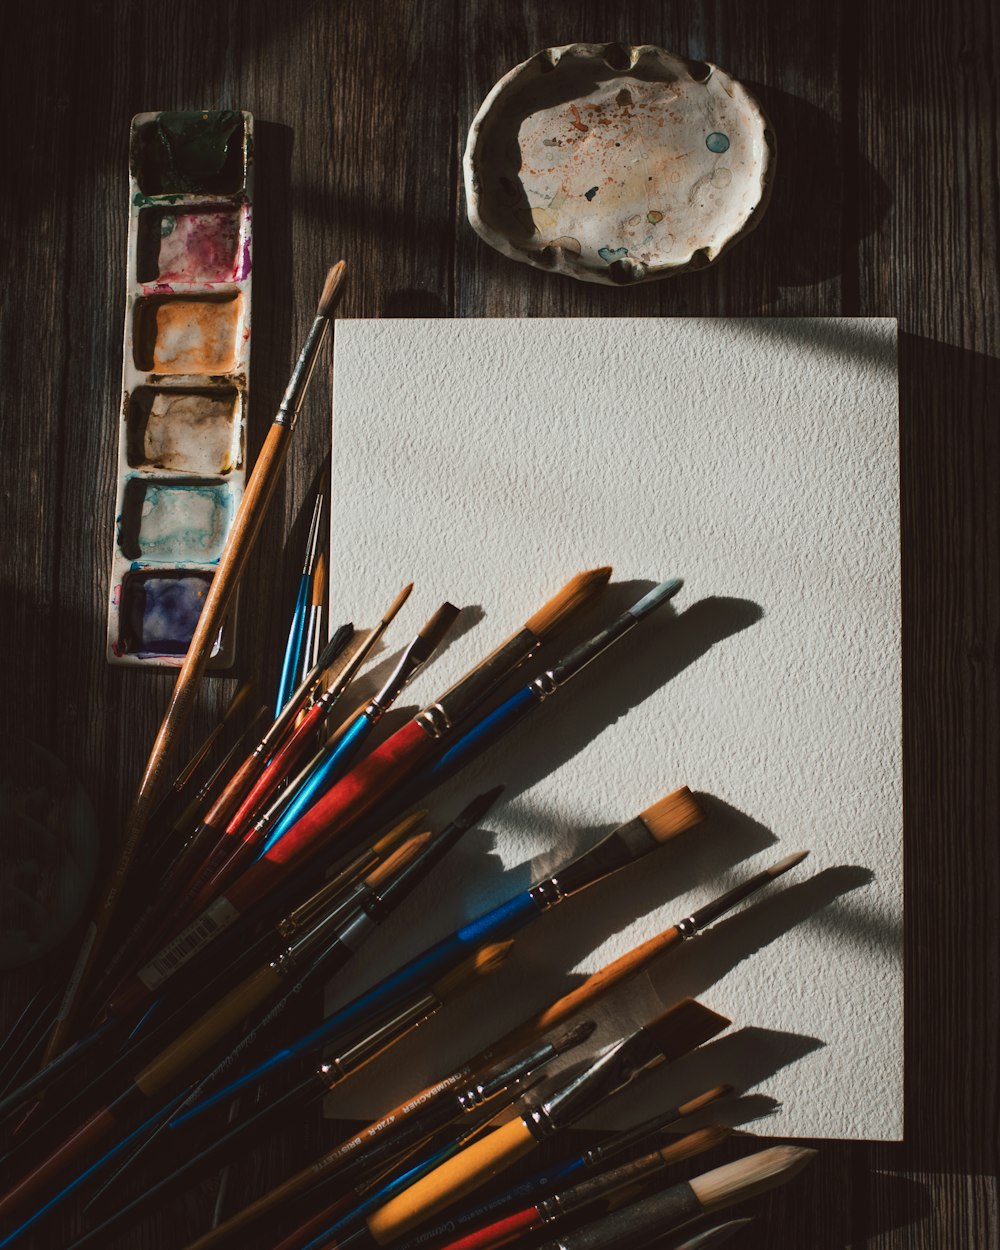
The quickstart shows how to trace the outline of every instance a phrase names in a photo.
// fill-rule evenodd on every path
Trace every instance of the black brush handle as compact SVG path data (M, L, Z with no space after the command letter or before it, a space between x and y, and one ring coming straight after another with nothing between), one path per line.
M683 1182L632 1204L580 1229L563 1234L555 1241L545 1243L539 1250L619 1250L623 1247L641 1247L652 1237L671 1230L704 1212L690 1184Z

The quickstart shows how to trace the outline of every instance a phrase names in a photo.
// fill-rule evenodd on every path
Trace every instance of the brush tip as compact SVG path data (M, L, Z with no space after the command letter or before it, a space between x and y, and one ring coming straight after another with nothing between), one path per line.
M319 655L314 671L319 672L326 669L333 663L352 637L354 632L353 623L347 623L337 629Z
M683 587L683 578L671 578L662 582L650 591L627 611L636 619L641 619L672 598Z
M773 878L781 875L803 861L809 854L809 850L802 850L789 855L766 870L769 875Z
M346 273L346 263L342 259L328 270L317 308L317 316L330 317L335 309L343 292Z
M588 1019L577 1023L552 1038L551 1045L560 1055L582 1044L590 1038L597 1028L596 1021Z
M689 1183L703 1207L710 1211L748 1199L785 1183L811 1163L817 1153L815 1149L804 1147L778 1146L750 1155L692 1179Z
M731 1084L722 1084L708 1090L679 1106L678 1111L681 1117L689 1116L720 1099L730 1096L734 1092Z
M704 820L706 815L694 795L687 786L682 786L659 800L641 813L639 818L657 841L665 841L681 833Z
M643 1028L653 1037L667 1061L672 1062L718 1034L732 1023L728 1018L711 1010L693 998L686 998L670 1008Z
M493 805L506 788L500 785L475 797L462 810L455 822L467 828L478 822Z
M419 631L419 636L431 651L437 647L452 625L459 614L460 609L446 600Z
M383 624L389 624L410 596L415 583L411 582L403 587L390 606L383 618Z
M612 566L602 566L577 574L554 596L525 623L525 627L541 640L556 630L574 613L599 593L606 585L613 571Z

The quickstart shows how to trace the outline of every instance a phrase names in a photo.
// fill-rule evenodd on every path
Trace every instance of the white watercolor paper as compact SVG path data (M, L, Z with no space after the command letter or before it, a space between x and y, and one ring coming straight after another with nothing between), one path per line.
M464 629L405 693L387 728L435 696L509 634L578 570L609 562L615 572L605 600L545 653L553 658L671 574L686 579L673 608L649 620L432 800L436 828L476 792L505 781L505 799L397 912L328 992L328 1007L344 1001L453 928L527 885L682 783L703 795L710 820L665 850L548 913L519 938L505 966L328 1099L329 1114L362 1118L380 1113L594 970L744 878L801 847L811 856L741 915L665 958L601 1008L595 1047L690 993L734 1021L728 1034L622 1097L610 1121L625 1123L723 1080L748 1095L731 1113L759 1134L892 1140L902 1135L902 861L898 455L895 321L794 319L346 320L336 328L331 528L331 620L371 625L407 580L417 585L387 640L380 670L445 598L465 607Z

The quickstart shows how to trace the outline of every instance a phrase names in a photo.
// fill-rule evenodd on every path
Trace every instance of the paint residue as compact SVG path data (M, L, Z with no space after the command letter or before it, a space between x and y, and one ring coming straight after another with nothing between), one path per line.
M244 135L242 114L234 110L211 110L199 112L162 112L140 132L135 158L137 179L144 195L208 192L218 194L230 194L241 190L244 180Z
M229 282L243 279L249 271L249 239L245 238L241 249L241 223L239 210L194 209L176 210L148 209L140 215L137 246L137 277L140 282Z
M123 652L141 657L184 655L190 642L211 583L211 574L195 572L157 572L145 571L126 575L123 585L119 643ZM213 653L219 649L217 641Z
M156 483L136 478L126 484L123 514L119 528L119 547L128 559L181 560L214 563L218 561L231 525L234 508L232 489L227 485Z
M127 411L127 456L130 467L165 470L200 475L228 474L241 460L238 415L238 393L234 390L215 392L157 390L139 387L130 400Z
M135 364L139 369L165 374L225 374L235 367L237 336L243 297L236 295L222 298L154 297L137 301L135 308L134 351Z

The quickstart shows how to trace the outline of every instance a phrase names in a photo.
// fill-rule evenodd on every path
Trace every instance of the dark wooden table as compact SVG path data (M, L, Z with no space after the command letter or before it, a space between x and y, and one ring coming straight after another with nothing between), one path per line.
M906 851L906 1143L823 1143L819 1163L788 1192L758 1205L764 1216L741 1246L981 1249L1000 1244L996 1182L999 993L997 960L1000 586L1000 310L997 278L999 21L988 4L969 0L636 2L401 0L175 0L168 4L84 1L5 6L2 20L4 168L2 318L3 449L0 509L5 728L45 745L73 767L93 797L109 846L120 826L171 686L170 677L108 667L103 657L116 461L126 234L126 149L130 115L141 110L235 107L251 110L259 123L251 445L258 446L315 303L325 266L342 255L352 268L342 316L793 315L899 317ZM779 137L774 200L760 229L712 270L626 291L582 285L506 261L478 241L465 220L459 168L466 130L485 93L503 72L539 48L575 40L649 42L720 64L758 93ZM303 505L329 451L329 377L317 377L268 530L246 580L237 675L272 680L307 522ZM232 1175L232 1204L318 1151L334 1131L316 1117ZM128 1247L180 1247L207 1222L215 1188L207 1184L119 1243ZM38 982L59 982L70 954L66 951L0 982L8 1021ZM233 690L236 676L208 681L191 742ZM67 1245L78 1218L70 1212L34 1243Z

